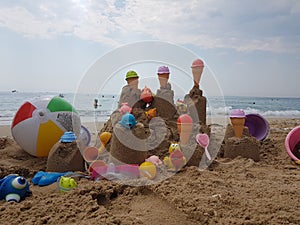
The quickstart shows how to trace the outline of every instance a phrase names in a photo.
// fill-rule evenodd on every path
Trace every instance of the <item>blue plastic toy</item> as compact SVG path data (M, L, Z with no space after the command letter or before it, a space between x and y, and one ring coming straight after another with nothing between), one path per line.
M31 195L31 191L29 189L29 184L27 180L23 177L16 174L11 174L4 177L4 178L0 180L0 200L4 199L9 202L13 201L18 202L19 202L27 196Z
M69 131L67 132L65 132L60 139L60 142L63 143L70 143L74 141L75 139L76 141L76 136L73 132Z
M69 174L72 174L72 172L50 172L38 171L32 179L32 182L34 185L45 186L49 185L57 181L57 179L61 177L62 176Z
M128 113L126 113L126 114L122 116L121 121L119 121L119 125L120 124L124 127L128 129L130 129L134 127L137 123L136 119L135 118L132 114Z

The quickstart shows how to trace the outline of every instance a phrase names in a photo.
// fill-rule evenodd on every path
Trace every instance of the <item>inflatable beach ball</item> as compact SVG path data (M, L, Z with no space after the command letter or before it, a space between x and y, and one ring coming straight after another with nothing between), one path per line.
M77 137L80 135L81 124L79 115L70 103L63 99L57 96L44 96L42 97L36 98L31 101L26 101L17 111L13 120L11 128L12 135L15 140L25 151L34 156L41 157L47 157L54 144L59 141L64 132L73 131Z

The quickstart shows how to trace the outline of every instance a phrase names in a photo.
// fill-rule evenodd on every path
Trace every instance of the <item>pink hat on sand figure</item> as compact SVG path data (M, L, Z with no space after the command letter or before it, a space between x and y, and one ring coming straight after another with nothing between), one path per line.
M158 69L157 74L169 74L170 72L168 67L166 66L160 66Z
M200 67L204 67L204 62L202 60L198 58L199 59L194 60L192 64L191 68Z

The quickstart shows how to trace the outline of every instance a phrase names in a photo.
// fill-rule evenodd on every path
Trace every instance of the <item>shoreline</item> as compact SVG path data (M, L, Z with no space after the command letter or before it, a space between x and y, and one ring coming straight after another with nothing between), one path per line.
M291 122L295 121L294 126L295 127L299 125L300 125L300 118L292 117L287 118L277 117L264 117L268 122L270 126L270 130L272 129L271 125L279 122L284 124L288 124L284 122L286 121L290 121ZM96 135L99 130L101 130L101 129L106 122L102 121L101 122L97 122L97 128L95 122L83 122L82 125L86 127L90 132L91 136ZM7 137L12 137L11 130L11 125L1 125L0 123L0 137L9 136ZM209 125L213 123L214 124L222 124L222 122L224 118L218 117L210 118L209 116L207 119L207 124ZM282 129L291 129L294 127L282 127ZM227 124L231 123L229 118L227 118L227 119Z

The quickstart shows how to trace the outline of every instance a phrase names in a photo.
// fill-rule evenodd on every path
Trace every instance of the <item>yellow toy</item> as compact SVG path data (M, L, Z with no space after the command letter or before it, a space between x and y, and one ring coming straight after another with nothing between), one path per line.
M74 179L74 178L69 177L61 176L58 182L58 186L61 193L67 192L71 190L76 187L77 187L77 183Z
M101 145L99 149L99 154L101 154L104 150L107 144L111 138L111 136L112 136L110 132L102 132L99 137L101 142Z
M169 169L170 171L174 171L176 172L183 167L186 163L186 159L183 154L181 150L180 145L177 143L171 143L169 150L170 156L165 156L163 162L164 160L164 165L166 165Z
M151 162L144 162L139 166L140 176L145 177L149 179L154 179L156 175L156 166Z
M156 108L151 108L153 109L150 109L147 111L145 113L147 119L150 120L158 115L157 114Z

